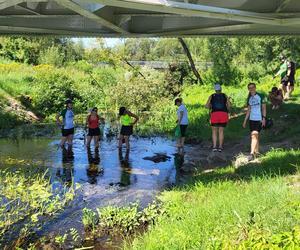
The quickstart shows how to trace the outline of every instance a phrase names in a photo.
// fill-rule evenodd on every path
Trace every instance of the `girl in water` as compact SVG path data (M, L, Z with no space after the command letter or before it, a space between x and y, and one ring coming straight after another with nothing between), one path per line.
M121 124L121 128L119 140L119 147L121 150L124 139L126 145L127 151L130 147L129 142L129 138L133 133L133 126L137 123L139 119L138 116L132 113L124 107L120 107L119 111L119 115ZM134 118L134 122L133 120L132 118Z

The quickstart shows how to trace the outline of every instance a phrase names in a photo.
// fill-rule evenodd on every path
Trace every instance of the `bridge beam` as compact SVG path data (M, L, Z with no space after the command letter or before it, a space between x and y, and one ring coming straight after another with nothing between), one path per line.
M115 31L116 32L124 34L128 34L129 32L112 23L101 17L83 8L79 5L69 0L55 0L58 4L75 12L81 15L98 23L103 26Z

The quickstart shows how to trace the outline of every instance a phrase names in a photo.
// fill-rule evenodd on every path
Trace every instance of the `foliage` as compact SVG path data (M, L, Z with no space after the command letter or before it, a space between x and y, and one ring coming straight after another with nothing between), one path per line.
M52 46L40 52L39 58L38 60L39 64L48 64L60 67L61 66L63 65L64 56L60 51L58 47Z
M116 207L110 206L101 208L97 208L97 214L90 209L84 208L83 213L82 221L86 229L92 231L93 234L99 236L107 234L118 235L129 235L133 233L138 229L143 229L154 224L157 217L166 212L160 206L157 202L153 202L144 209L139 212L139 207L137 203L130 204L129 206L121 207Z
M109 92L114 94L110 97L111 103L114 107L125 106L129 108L134 110L145 111L149 110L152 105L163 97L168 95L167 94L164 81L161 78L161 74L153 70L147 69L142 71L145 76L145 80L141 77L135 77L130 73L126 80L125 77L119 81L117 85L111 87Z
M158 222L145 234L133 240L132 244L127 245L124 249L298 249L300 245L299 238L299 192L297 192L297 183L293 184L284 176L293 175L299 175L300 163L300 150L282 150L269 152L261 159L261 163L249 164L236 169L230 166L225 168L215 170L209 173L200 173L188 184L163 193L160 198L168 216L160 216Z
M57 71L45 72L37 74L34 83L35 91L33 97L33 103L36 109L47 115L58 112L60 110L65 106L65 100L68 98L72 99L75 107L79 110L85 105L84 101L79 93L74 86L74 82L68 75L61 71Z
M19 230L21 229L19 238L16 244L21 244L28 235L32 233L34 229L41 225L45 218L55 215L59 211L74 198L74 190L71 188L62 192L58 192L52 189L52 186L47 176L47 172L43 174L38 173L32 174L26 173L22 170L17 170L13 172L1 170L0 180L2 184L1 185L0 190L1 194L0 217L0 243L5 236L15 230Z

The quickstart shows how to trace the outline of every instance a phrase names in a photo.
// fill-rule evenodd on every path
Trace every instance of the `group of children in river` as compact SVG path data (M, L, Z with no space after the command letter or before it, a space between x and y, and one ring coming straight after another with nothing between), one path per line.
M257 93L255 83L249 83L247 87L249 92L247 100L247 109L245 118L242 127L246 128L248 120L251 137L251 148L249 157L249 161L253 160L259 153L259 136L262 129L266 127L266 118L267 114L266 103L266 98L261 94ZM210 122L212 129L212 152L222 152L224 143L224 130L229 120L230 100L226 94L222 93L222 89L221 84L217 83L214 86L215 93L210 96L207 101L206 106L210 111ZM295 76L295 65L284 56L280 57L282 64L280 69L274 77L281 75L281 88L273 87L269 95L269 98L272 104L272 109L278 109L284 100L287 100L294 90ZM66 108L56 116L58 126L62 126L62 138L60 144L63 148L65 144L72 145L74 130L74 114L72 110L72 102L69 98L66 102ZM124 107L120 107L119 111L119 115L121 126L118 146L121 149L124 142L128 151L130 147L129 138L133 133L133 128L140 118ZM183 151L188 123L188 112L186 107L183 102L182 98L177 98L174 104L178 107L177 114L177 128L179 132L177 143L178 152L183 154ZM99 147L100 134L99 123L104 123L104 119L99 116L97 108L95 106L91 111L86 120L86 125L88 129L86 144L89 149L92 138L94 138L95 149ZM62 116L63 121L59 120Z

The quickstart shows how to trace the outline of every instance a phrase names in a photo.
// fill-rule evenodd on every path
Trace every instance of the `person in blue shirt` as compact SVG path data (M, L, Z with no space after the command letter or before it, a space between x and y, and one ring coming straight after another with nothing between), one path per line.
M259 135L262 128L265 127L266 123L266 101L264 95L260 94L256 92L256 84L254 83L249 83L248 86L248 90L249 92L247 100L247 110L245 118L243 123L243 127L246 128L246 125L249 118L249 124L251 135L251 151L249 156L248 159L250 161L254 160L256 155L259 154Z

